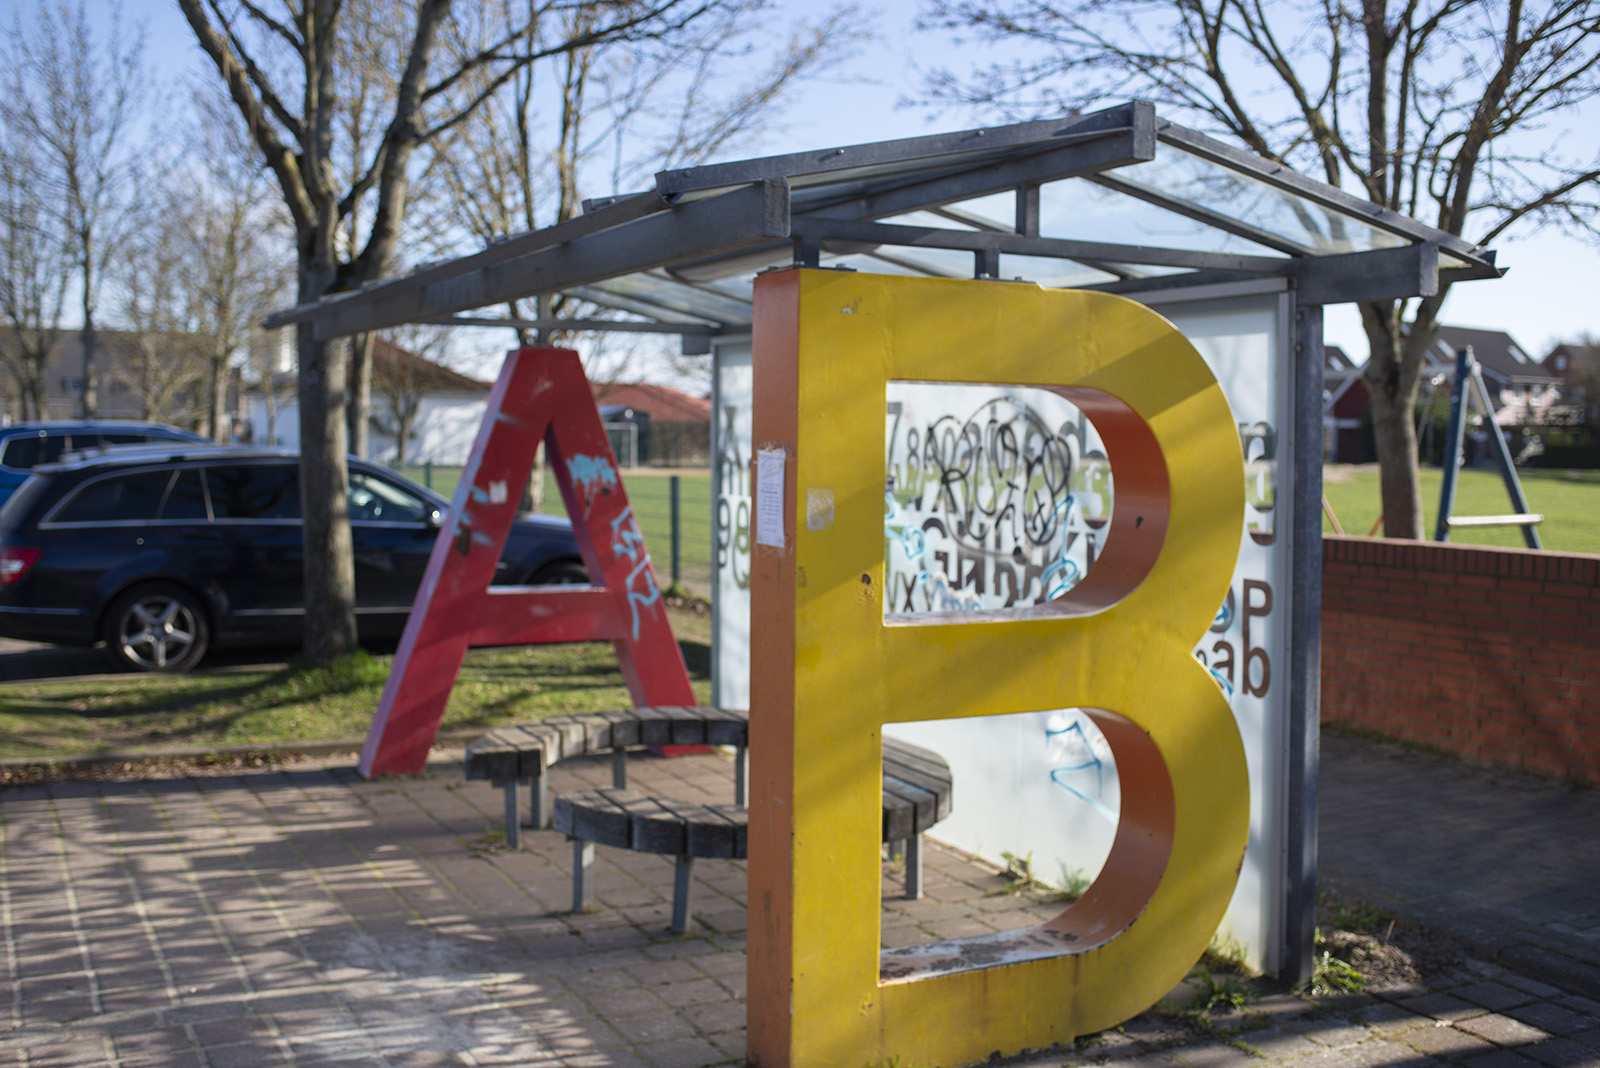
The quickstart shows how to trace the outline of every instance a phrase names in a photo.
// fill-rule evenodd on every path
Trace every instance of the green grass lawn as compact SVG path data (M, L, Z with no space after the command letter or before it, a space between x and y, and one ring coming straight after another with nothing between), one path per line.
M708 594L711 581L711 476L708 468L670 470L647 468L622 469L624 484L662 584L672 583L671 478L678 476L679 508L679 542L678 573L680 581L698 594ZM453 497L461 472L461 468L406 466L400 472L415 482L427 485L445 497ZM565 515L565 509L553 472L546 466L541 511L546 514Z
M222 746L279 746L298 742L363 738L392 664L392 656L360 654L327 670L272 664L175 675L120 674L0 684L0 758L34 758L56 755ZM591 643L470 650L451 696L442 730L487 728L564 713L631 706L611 644ZM702 611L672 611L671 616L699 701L709 701L709 615Z
M1574 471L1523 469L1518 472L1531 510L1547 517L1537 529L1544 550L1600 554L1600 471ZM1368 535L1381 512L1378 467L1374 465L1331 465L1324 470L1324 493L1346 534ZM1457 516L1504 515L1514 511L1498 471L1473 469L1460 471L1453 514ZM1457 529L1451 532L1452 543L1509 547L1523 547L1521 527L1504 527ZM1422 468L1420 479L1426 533L1431 537L1438 512L1442 473L1438 468ZM1332 533L1332 526L1324 515L1324 533Z

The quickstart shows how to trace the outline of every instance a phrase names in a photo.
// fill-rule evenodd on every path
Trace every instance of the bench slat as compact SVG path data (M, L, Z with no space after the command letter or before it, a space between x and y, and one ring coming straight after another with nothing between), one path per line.
M733 805L705 805L637 794L627 790L604 788L557 797L555 803L554 828L570 836L635 851L670 855L742 860L748 853L745 810Z
M676 812L673 802L662 798L650 797L641 799L649 804L640 804L632 813L632 848L637 851L674 855L686 854L687 840L686 817Z
M640 745L640 718L630 710L611 710L596 714L606 717L610 723L611 737L610 745L614 747L635 747Z
M910 837L932 826L937 805L937 795L933 792L891 776L885 771L883 785L885 840L895 841Z
M519 752L515 743L505 738L498 732L492 732L467 745L465 760L465 774L468 779L486 779L497 782L513 781L519 778Z
M633 833L631 813L614 798L607 796L607 791L592 791L585 794L557 797L553 807L553 824L555 829L573 837L625 849L632 848Z

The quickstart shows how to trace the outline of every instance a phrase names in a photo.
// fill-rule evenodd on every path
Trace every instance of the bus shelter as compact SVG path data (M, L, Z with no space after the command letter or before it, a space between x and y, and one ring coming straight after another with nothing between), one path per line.
M309 322L323 339L414 323L679 334L684 352L713 360L713 703L749 708L752 561L764 540L757 477L763 443L753 422L756 278L769 271L799 268L1115 295L1152 309L1184 335L1223 389L1243 454L1245 483L1232 579L1192 652L1229 703L1248 765L1249 828L1243 863L1219 933L1258 968L1295 982L1311 975L1316 862L1323 360L1323 307L1336 303L1426 296L1455 281L1499 277L1492 252L1161 118L1150 103L1134 102L1062 118L663 171L652 190L588 201L582 215L443 264L275 315L269 325ZM880 603L885 625L939 613L997 613L1066 597L1095 571L1117 506L1118 472L1092 415L1059 391L971 376L956 385L910 374L888 383L883 410L883 537ZM1091 884L1110 851L1121 811L1117 762L1094 723L1077 708L1026 708L1007 715L890 724L884 731L942 752L955 775L957 808L939 836L990 860L1029 858L1035 878ZM562 294L603 311L588 318L511 320L485 312L512 300ZM792 486L790 527L832 523L833 500Z

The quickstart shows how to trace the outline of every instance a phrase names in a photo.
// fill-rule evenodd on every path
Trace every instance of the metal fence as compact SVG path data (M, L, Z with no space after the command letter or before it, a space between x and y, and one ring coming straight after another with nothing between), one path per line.
M701 596L710 596L712 581L712 542L709 470L666 474L646 467L623 470L624 483L660 581ZM396 470L400 474L448 498L453 496L463 468L456 466L425 464L400 466ZM566 512L552 473L544 468L544 488L541 511L557 516Z

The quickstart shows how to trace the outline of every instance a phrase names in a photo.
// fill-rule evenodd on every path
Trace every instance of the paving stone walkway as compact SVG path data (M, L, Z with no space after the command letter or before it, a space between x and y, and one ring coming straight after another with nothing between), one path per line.
M502 848L499 791L461 779L459 765L437 764L425 778L371 783L358 779L345 758L283 770L157 781L55 784L0 790L0 1066L489 1065L682 1068L743 1062L744 866L734 861L696 864L695 926L682 938L667 933L673 866L668 858L597 849L594 912L569 915L571 846L555 832L528 833L519 853ZM1135 1064L1147 1068L1430 1066L1600 1068L1600 1004L1493 961L1468 960L1427 982L1329 1000L1272 994L1222 1016L1149 1013L1096 1040L1019 1059L1028 1065ZM929 848L923 901L900 900L898 874L886 864L884 939L894 944L1019 927L1059 909L1031 894L1007 894L998 874L949 849ZM729 760L714 756L636 762L632 773L641 788L691 800L723 800L731 789ZM607 761L559 765L556 790L609 782Z

